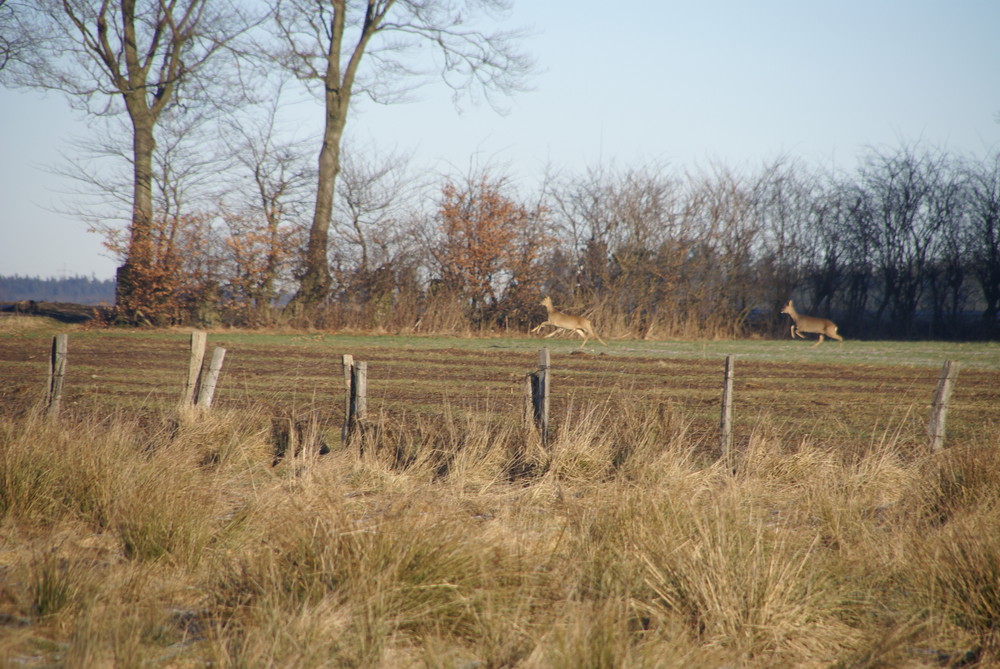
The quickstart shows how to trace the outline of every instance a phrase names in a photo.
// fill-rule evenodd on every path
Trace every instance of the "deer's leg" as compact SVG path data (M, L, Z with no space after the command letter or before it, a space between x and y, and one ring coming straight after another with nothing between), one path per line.
M814 347L819 346L824 340L824 336L821 332L817 341L813 346Z

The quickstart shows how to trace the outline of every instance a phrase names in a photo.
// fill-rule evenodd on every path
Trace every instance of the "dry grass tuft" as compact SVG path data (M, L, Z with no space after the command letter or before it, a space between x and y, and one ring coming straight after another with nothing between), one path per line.
M0 334L23 334L31 332L41 331L50 332L54 330L65 329L65 326L54 319L42 316L0 312Z
M1000 432L988 425L976 446L923 456L887 432L851 452L810 443L764 414L737 455L735 475L671 408L607 401L574 403L562 416L547 449L520 417L450 408L439 415L375 415L353 447L276 460L271 416L259 409L49 421L36 412L0 419L0 653L3 662L83 666L404 666L423 667L938 666L972 661L997 662L1000 615Z

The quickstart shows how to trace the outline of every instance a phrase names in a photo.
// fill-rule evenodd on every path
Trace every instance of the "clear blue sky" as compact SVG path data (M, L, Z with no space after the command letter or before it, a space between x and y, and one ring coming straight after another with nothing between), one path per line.
M532 89L509 101L509 113L500 117L484 104L453 107L449 92L440 85L419 90L416 102L389 107L359 107L349 122L349 132L361 141L375 140L381 149L414 148L415 163L448 172L474 162L504 165L530 189L546 164L574 172L602 161L625 165L665 161L679 170L697 168L715 161L734 166L753 165L780 155L800 157L815 165L849 167L866 146L896 146L911 142L979 157L1000 148L1000 0L917 1L847 0L837 3L784 0L631 3L619 6L566 0L517 0L509 24L532 27L536 34L525 44L540 66ZM75 186L49 174L44 166L58 164L70 138L86 134L86 127L58 94L0 90L0 274L113 276L115 263L102 255L98 236L87 233L84 224L50 211L69 206L63 193ZM320 107L301 105L304 126L320 126Z

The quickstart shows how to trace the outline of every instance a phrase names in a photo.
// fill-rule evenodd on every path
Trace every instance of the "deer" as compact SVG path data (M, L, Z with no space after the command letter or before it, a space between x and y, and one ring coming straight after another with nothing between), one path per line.
M817 346L824 341L824 335L843 343L843 337L837 333L838 326L830 320L823 318L799 314L794 308L792 299L781 309L781 313L790 315L793 322L790 328L791 335L793 339L797 336L803 339L807 338L801 333L811 333L820 335L813 347Z
M552 325L555 329L544 338L552 337L561 330L567 330L575 332L584 338L579 348L584 347L590 336L596 337L604 346L608 346L594 330L592 324L587 318L569 315L556 310L550 297L546 296L540 304L547 309L547 319L529 332L536 332L546 325Z

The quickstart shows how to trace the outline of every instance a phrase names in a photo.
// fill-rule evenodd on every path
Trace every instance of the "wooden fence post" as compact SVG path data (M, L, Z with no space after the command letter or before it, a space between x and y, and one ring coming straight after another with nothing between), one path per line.
M342 443L346 444L349 436L351 424L352 394L353 385L352 381L353 371L353 356L350 354L342 354L342 360L345 395L344 420L341 433Z
M537 371L529 374L527 388L531 414L540 431L542 445L547 445L549 437L549 408L550 386L550 350L546 348L539 351L539 366Z
M525 421L527 425L531 425L538 426L539 420L536 398L538 394L538 371L527 373L526 377L525 396Z
M362 422L366 419L367 409L367 362L363 361L357 361L354 366L353 389L354 387L353 400L353 415L356 425Z
M720 428L721 449L726 465L735 472L735 465L732 450L732 443L733 439L732 424L733 383L734 365L734 355L726 355L725 365Z
M68 343L68 334L59 334L54 336L51 351L49 369L47 399L47 416L54 419L58 416L64 379L66 366Z
M361 361L355 362L352 355L344 354L342 359L345 388L345 416L342 428L342 441L345 445L360 424L365 420L367 409L367 362Z
M227 349L220 347L215 347L208 372L204 380L199 389L198 395L197 406L202 409L209 409L213 400L214 394Z
M930 419L928 426L928 435L930 439L930 450L935 453L941 450L944 442L947 411L955 380L958 374L959 362L948 360L943 364L933 399Z
M203 331L195 330L191 332L190 345L190 358L188 375L184 389L181 402L181 407L187 407L193 404L198 385L200 380L207 340L207 334Z

